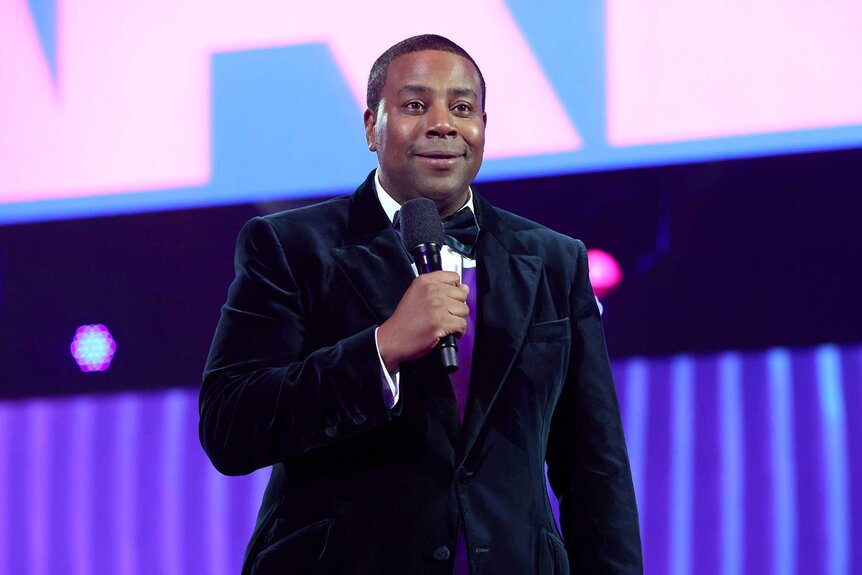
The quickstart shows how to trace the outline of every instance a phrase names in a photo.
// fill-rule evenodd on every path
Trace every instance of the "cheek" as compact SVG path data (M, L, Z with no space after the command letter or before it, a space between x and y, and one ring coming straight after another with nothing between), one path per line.
M405 144L411 143L417 137L418 126L417 122L401 122L392 130L393 134L393 137L398 139L401 142Z
M475 153L482 153L485 141L485 131L484 126L480 125L472 127L469 131L465 133L465 138L473 147Z
M408 139L409 131L409 127L403 122L389 122L389 117L383 117L376 127L376 136L378 141L397 146Z
M387 155L394 161L406 161L407 157L411 155L416 137L414 130L415 126L410 124L400 123L390 123L388 128L382 135L385 141L387 148Z
M398 123L390 121L392 119L388 113L384 111L381 111L374 129L374 133L375 139L381 146L394 141L393 136L393 131L398 129L397 128Z

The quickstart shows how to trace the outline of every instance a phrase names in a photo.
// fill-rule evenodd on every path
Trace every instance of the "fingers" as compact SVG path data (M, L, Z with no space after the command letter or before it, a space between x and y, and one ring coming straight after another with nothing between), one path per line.
M424 274L418 277L438 283L447 284L453 286L457 286L461 285L460 277L456 272L442 271L436 271L430 273Z
M432 307L439 307L444 309L455 316L465 317L469 312L466 302L467 300L466 293L461 289L450 286L446 286L429 294L429 301Z
M452 286L444 286L440 293L440 295L449 299L454 300L458 302L465 303L467 299L468 292L464 290L461 286L456 287Z
M459 338L464 336L466 332L467 328L467 323L466 319L459 318L458 324L455 327L454 331L449 332Z
M462 302L466 302L470 287L465 284L461 284L459 275L453 272L439 271L430 273L418 276L415 281L423 283L430 287L439 287L440 291L435 294Z
M467 320L461 316L451 315L448 318L441 322L440 331L436 334L438 338L444 337L448 335L453 335L459 338L465 335L467 328Z
M446 306L448 312L453 316L466 319L469 314L469 307L465 303L461 302L454 302L454 301Z

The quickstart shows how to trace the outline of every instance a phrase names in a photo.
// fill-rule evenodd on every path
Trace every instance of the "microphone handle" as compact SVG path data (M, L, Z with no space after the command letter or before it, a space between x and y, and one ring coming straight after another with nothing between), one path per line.
M440 253L440 246L434 243L420 244L413 249L412 254L419 274L429 273L442 270L442 261ZM458 371L457 344L455 336L450 334L440 339L436 347L440 350L441 361L444 368L449 374Z

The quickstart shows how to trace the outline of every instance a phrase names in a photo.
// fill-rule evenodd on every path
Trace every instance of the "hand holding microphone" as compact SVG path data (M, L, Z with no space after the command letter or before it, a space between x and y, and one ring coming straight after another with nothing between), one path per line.
M442 362L447 371L453 372L457 370L457 354L456 337L462 337L466 331L469 310L466 304L468 286L461 284L457 273L441 271L440 250L444 243L443 229L436 206L432 200L419 198L405 202L401 210L401 228L404 245L413 256L420 275L413 281L399 303L394 313L378 330L378 344L381 356L388 370L393 371L404 361L418 358L428 353L439 343Z

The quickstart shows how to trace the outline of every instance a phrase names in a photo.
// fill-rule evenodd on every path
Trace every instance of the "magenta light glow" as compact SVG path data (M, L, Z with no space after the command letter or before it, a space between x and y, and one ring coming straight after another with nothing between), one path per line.
M78 328L70 347L71 353L81 370L85 372L104 371L109 367L115 353L117 345L107 327L101 324L85 325Z
M598 297L603 297L615 289L620 283L622 279L622 271L620 266L614 257L607 252L597 249L588 249L589 269L589 275L594 291Z

